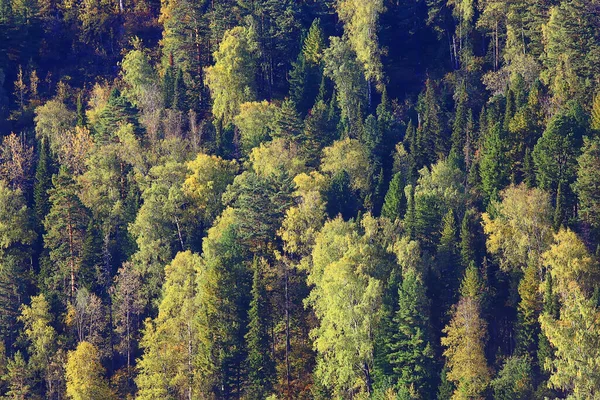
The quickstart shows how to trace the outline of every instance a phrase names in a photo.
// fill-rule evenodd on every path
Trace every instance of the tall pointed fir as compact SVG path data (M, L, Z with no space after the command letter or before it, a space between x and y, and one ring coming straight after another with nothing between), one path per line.
M429 309L429 303L423 281L419 273L413 268L408 268L403 274L403 281L398 290L398 309L394 320L396 331L389 345L390 351L389 356L389 362L392 367L398 390L412 392L415 398L430 398L432 394L432 384L434 358L433 349L430 342Z
M406 208L406 199L404 191L404 180L399 171L393 177L389 185L388 191L385 196L381 215L393 221L403 218Z
M271 320L271 314L264 275L264 266L265 260L260 260L255 257L252 267L253 268L252 299L250 303L248 331L245 337L248 349L247 363L248 373L248 380L247 395L251 398L261 399L267 397L270 393L273 387L274 379L276 375L272 352L271 342L271 338L269 334L269 324Z

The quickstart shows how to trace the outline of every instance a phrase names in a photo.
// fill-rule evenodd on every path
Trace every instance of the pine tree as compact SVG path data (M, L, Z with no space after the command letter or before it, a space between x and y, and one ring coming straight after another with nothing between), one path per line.
M174 68L171 64L165 70L163 78L162 88L163 92L163 101L165 108L169 108L173 105L175 88L175 83Z
M248 382L247 395L253 398L266 398L272 389L275 375L275 365L273 361L270 343L271 339L268 331L271 315L264 278L263 264L266 261L255 258L253 264L254 274L252 288L252 299L250 303L248 331L245 338L247 343L248 349L247 367L248 369Z
M404 190L404 180L399 171L393 177L389 185L388 190L385 197L381 215L393 221L403 218L406 208L406 200Z
M600 132L600 93L597 93L594 97L592 105L591 114L590 128L594 131L596 132Z
M0 231L0 340L8 346L12 346L17 337L17 321L19 307L24 301L28 280L29 256L29 248L35 236L29 222L29 212L20 189L13 190L8 187L4 181L0 179Z
M78 197L79 187L65 167L61 167L59 173L53 177L53 187L49 192L50 209L44 221L45 232L44 239L45 245L50 253L50 259L56 266L57 270L53 278L56 284L69 282L63 289L70 299L74 299L78 281L78 274L81 263L82 251L88 219L87 211Z
M315 64L320 64L323 53L325 47L325 43L320 23L320 19L316 18L312 23L310 27L306 38L303 44L302 52L304 60L308 63Z
M82 95L80 92L77 97L77 126L81 127L85 127L87 124L87 119L84 106L83 107Z
M460 253L461 263L464 268L468 267L472 263L478 263L478 257L477 239L478 233L478 220L476 217L476 211L473 209L468 209L462 219L460 233Z
M468 119L470 110L467 109L467 103L468 99L466 91L462 84L456 95L458 98L456 102L453 125L452 129L450 157L458 160L458 166L462 168L465 163L465 155L464 151L467 139Z
M188 107L187 102L187 89L184 78L182 69L179 68L175 77L173 85L172 106L173 109L181 111L186 111Z
M302 118L299 113L298 113L292 100L286 98L276 114L274 123L275 129L274 127L273 137L280 137L290 141L296 141L301 143L303 139L302 135L304 130Z
M33 196L34 200L34 208L36 221L36 225L41 229L44 218L48 213L50 208L49 201L49 196L48 192L52 186L52 162L47 141L49 139L43 138L39 141L38 162L36 167L34 185L34 192Z
M455 217L453 211L449 210L443 218L443 224L440 241L437 247L437 253L436 257L437 271L436 278L438 278L440 283L437 290L434 289L438 297L439 303L438 309L439 313L436 317L440 319L444 325L448 322L446 316L448 311L452 305L456 303L457 292L460 282L462 269L458 252L457 233Z
M430 398L432 390L431 386L434 358L433 350L429 341L430 331L428 312L429 305L423 280L414 269L410 268L403 275L403 281L398 290L398 308L394 320L396 327L395 333L389 346L389 362L392 367L397 386L417 393L420 398Z
M491 376L485 355L484 349L487 325L480 315L480 304L475 298L463 295L453 313L451 322L444 329L445 336L441 338L441 343L445 347L444 354L448 368L447 379L455 383L456 387L452 399L463 399L482 398L489 384Z
M8 390L6 394L6 399L23 400L30 398L33 395L31 387L31 373L21 352L17 351L12 359L9 360L6 366L7 371L6 375L2 377L8 384Z
M488 200L497 200L500 190L509 182L508 169L508 161L506 157L505 139L499 122L490 127L488 134L484 139L481 159L479 167L482 185L483 190Z
M141 133L141 129L138 118L138 111L121 93L116 87L111 92L107 103L103 109L99 113L96 124L94 126L94 137L97 142L104 143L109 142L114 140L121 125L128 124L133 125L135 134Z
M422 98L421 109L422 107L422 125L423 149L426 158L430 164L435 163L438 159L442 159L446 157L448 150L448 140L446 132L444 128L443 112L438 89L436 83L431 79L427 79L425 92Z
M574 185L574 190L578 196L578 212L579 218L593 229L597 231L600 227L600 191L597 187L597 183L600 179L600 138L596 136L590 139L585 139L582 153L578 160L577 179Z
M539 326L538 322L540 307L540 302L538 296L539 281L538 280L538 268L533 265L527 267L519 285L518 291L521 299L518 306L517 343L517 353L534 359L537 352L537 342L539 334Z

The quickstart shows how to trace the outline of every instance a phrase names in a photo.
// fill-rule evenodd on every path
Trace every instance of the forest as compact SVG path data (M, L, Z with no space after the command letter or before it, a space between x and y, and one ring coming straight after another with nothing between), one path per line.
M600 2L589 0L0 0L0 400L111 400L310 399L439 400L600 399Z

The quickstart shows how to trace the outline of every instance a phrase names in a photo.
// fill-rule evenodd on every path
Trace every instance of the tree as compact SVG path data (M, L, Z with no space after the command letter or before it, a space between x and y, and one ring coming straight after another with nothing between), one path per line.
M598 280L597 263L587 249L585 245L577 236L574 232L569 229L562 229L554 235L554 240L552 244L546 252L542 254L542 260L552 276L553 288L560 296L567 297L572 282L576 282L581 292L587 296L591 295Z
M70 399L77 400L107 400L117 398L104 377L105 371L100 361L100 355L98 349L93 345L85 341L79 343L76 350L69 352L66 365L67 395Z
M199 397L200 379L196 366L200 346L197 315L201 312L196 308L196 298L198 291L196 278L200 270L201 258L196 254L187 251L179 253L165 269L165 282L163 288L163 295L158 310L158 315L154 320L146 319L141 346L145 351L138 364L140 372L136 380L139 399L152 399L172 393L179 399L191 399Z
M264 398L268 396L272 390L275 373L275 365L271 351L271 339L269 333L270 312L269 301L265 285L264 270L266 261L255 259L252 266L253 270L252 299L250 303L249 316L248 315L249 323L248 330L245 337L248 347L247 365L248 369L248 381L247 395L252 398Z
M57 153L59 148L63 146L66 132L70 130L75 125L76 119L76 114L67 108L65 104L58 100L50 100L35 110L35 128L38 139L47 138L50 149L53 154Z
M52 162L49 151L47 139L43 139L39 142L38 159L34 179L33 197L34 201L34 208L36 223L37 226L42 227L44 218L48 213L50 209L49 197L49 193L48 193L52 186Z
M353 0L345 0L337 3L336 8L340 19L345 23L344 29L349 42L356 54L357 58L363 65L366 80L369 82L373 81L379 85L383 84L383 70L376 30L377 32L379 15L384 12L384 4L382 0L357 1Z
M239 113L239 108L242 103L253 100L255 89L256 54L257 46L254 29L239 26L225 32L218 50L214 53L215 65L206 68L205 73L206 83L210 90L213 101L212 111L215 118L225 126L233 122L234 117Z
M273 137L283 138L289 141L295 141L299 143L302 142L302 135L304 131L302 118L296 109L294 102L287 98L276 111L275 114L275 118L273 122Z
M284 219L278 232L284 243L282 248L288 253L297 255L308 256L312 249L316 236L321 229L325 221L326 213L326 204L321 193L325 184L325 177L313 171L310 176L306 174L298 175L294 180L296 187L294 194L298 199L298 205L290 207L287 211Z
M600 140L597 136L590 139L585 138L582 153L578 158L577 179L573 186L575 192L578 196L578 212L579 218L593 229L596 230L600 229L600 190L597 186L597 183L600 179Z
M30 171L33 164L33 147L28 147L24 141L23 137L19 138L16 134L12 133L4 138L0 146L0 179L4 179L14 188L18 188L22 190L27 190L30 186Z
M332 175L342 171L346 172L350 179L351 185L354 190L360 191L363 196L369 192L370 186L370 177L371 171L368 151L362 143L355 139L346 138L335 142L332 146L328 147L323 150L323 157L321 165L321 170Z
M247 358L247 350L244 339L248 325L248 311L251 298L251 289L252 275L247 263L248 257L247 248L243 246L238 229L238 215L235 209L227 208L215 222L203 242L203 250L202 263L198 277L198 299L197 306L202 312L199 317L200 350L198 368L206 393L212 393L217 397L224 398L241 396L243 389L242 385L247 376L244 363Z
M432 393L431 385L433 376L434 355L432 346L430 342L429 309L429 302L426 296L424 282L418 271L412 268L405 268L403 272L403 280L398 289L398 308L394 320L396 327L395 332L389 344L390 350L388 357L396 379L398 388L411 391L421 398L429 398Z
M402 218L406 209L406 200L404 192L404 181L400 171L393 176L388 189L385 197L381 215L390 219L394 220Z
M217 156L199 153L195 159L187 163L188 175L183 184L183 193L187 195L198 209L204 221L207 225L211 223L222 210L221 197L226 190L228 185L232 183L239 167L235 161L230 161L224 160Z
M131 124L136 135L142 131L138 120L138 110L117 88L113 88L110 93L107 103L100 110L93 126L94 138L94 142L104 144L114 140L120 127L123 125Z
M529 189L522 184L518 186L511 186L500 193L501 203L494 203L495 215L494 219L487 212L482 215L484 231L488 237L486 243L489 252L498 256L501 268L505 270L518 269L525 270L530 264L541 268L540 257L552 242L552 213L548 194L540 189Z
M134 42L134 49L128 52L123 58L121 64L123 79L129 87L124 91L124 95L129 98L132 104L142 107L145 105L144 101L148 91L155 85L156 79L155 73L150 63L150 59L144 50L139 40Z
M128 388L131 388L131 382L133 378L133 372L131 369L134 363L133 359L139 339L139 332L140 322L144 306L144 300L142 294L142 282L139 272L134 269L131 263L124 263L115 278L113 297L112 304L115 304L114 317L114 327L119 339L117 349L126 359L126 370L128 382Z
M12 359L8 360L6 367L7 373L1 378L8 383L8 390L6 394L6 399L17 400L24 400L29 398L32 396L30 372L21 352L17 351Z
M537 343L539 335L539 325L538 320L541 309L541 300L538 292L539 288L538 268L534 265L530 265L525 269L523 278L519 284L518 290L520 298L520 301L517 308L518 312L517 335L517 354L533 360L537 352Z
M531 398L533 394L532 369L530 359L526 357L520 357L514 356L507 359L498 374L498 376L491 381L491 386L494 392L494 399L503 400L523 400Z
M557 195L560 186L565 192L560 194L567 200L567 204L571 204L574 200L569 186L576 180L576 172L577 158L582 141L587 129L587 122L582 109L578 104L570 104L565 110L554 115L550 120L542 136L536 144L532 154L537 172L537 182L539 187L550 192L557 202Z
M34 233L30 225L29 212L20 189L13 190L8 187L5 181L0 180L0 231L0 339L10 347L16 338L17 328L18 307L24 300L26 294L28 262L28 247L33 243Z
M495 123L489 129L488 133L483 139L483 148L479 167L483 191L486 195L488 200L497 200L499 193L509 181L508 171L509 167L506 155L506 141L500 123Z
M560 311L560 319L546 313L540 317L541 328L554 349L554 358L546 359L545 366L550 373L549 383L550 387L564 391L569 399L594 398L598 396L598 388L600 384L598 367L595 361L599 358L598 345L600 338L598 327L600 320L600 313L596 305L596 301L585 296L577 286L577 282L569 281L568 290L564 295Z
M276 108L273 104L266 101L260 102L248 102L240 104L239 114L234 119L234 123L239 132L242 152L247 155L255 147L267 141L273 137L273 121L275 120Z
M82 250L88 219L87 211L78 197L79 187L67 170L62 166L59 173L53 177L53 188L49 192L50 209L44 221L44 225L46 232L44 236L45 247L49 250L51 261L56 264L57 271L55 276L50 278L56 281L48 284L54 288L62 282L65 293L69 299L74 300L78 280L77 276L81 263Z
M447 379L456 383L456 388L451 399L464 399L483 398L484 392L489 385L491 373L487 363L484 351L484 342L486 334L486 323L481 319L479 302L476 298L463 296L454 309L451 322L444 329L445 336L441 338L441 343L445 347L444 354L448 368Z
M335 37L331 37L330 45L324 52L323 59L325 63L324 74L333 80L335 84L337 100L341 111L341 117L346 125L345 133L352 138L358 138L360 133L360 126L362 122L363 111L365 106L367 90L364 74L362 74L356 60L354 53L346 40Z
M371 393L373 386L374 339L373 335L380 319L380 308L382 284L374 275L375 272L386 273L384 251L376 251L375 238L368 234L361 238L356 230L356 225L352 222L345 222L339 217L326 223L316 239L312 254L312 264L308 270L308 283L314 285L306 301L313 309L320 324L311 333L317 353L316 377L338 397L351 390L362 392ZM370 220L367 216L363 223L366 232L371 232L376 235L377 231L366 229ZM366 246L371 249L362 252L357 252L357 246ZM374 271L369 272L369 266L378 267Z

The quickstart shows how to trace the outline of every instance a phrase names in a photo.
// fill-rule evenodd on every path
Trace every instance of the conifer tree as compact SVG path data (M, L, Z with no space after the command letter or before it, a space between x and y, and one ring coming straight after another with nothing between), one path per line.
M252 299L250 303L248 332L245 336L248 348L247 368L248 368L248 381L247 395L253 398L266 398L272 389L275 375L275 365L272 358L271 339L268 331L271 312L269 308L269 302L265 285L264 272L263 270L265 261L255 258L252 266L254 273L252 288Z
M444 324L448 322L446 317L446 313L452 305L456 303L457 292L460 282L462 269L460 266L459 250L457 240L457 233L455 217L453 211L449 210L443 218L440 242L437 247L436 263L437 265L436 274L439 281L438 289L433 290L437 298L439 313L435 316L441 319Z
M594 97L592 105L590 123L590 127L593 131L598 132L600 132L600 93L597 93Z
M304 130L302 118L296 109L293 101L289 99L285 99L280 108L276 111L273 136L283 138L289 141L293 141L302 142L302 135Z
M597 187L597 183L600 179L600 138L596 136L590 139L585 139L581 156L578 159L577 179L574 185L574 189L577 194L579 199L578 206L578 212L579 218L593 229L597 231L600 227L600 191Z
M393 221L402 218L406 210L406 200L404 190L404 181L400 171L393 176L385 197L381 215Z
M431 384L434 360L433 349L429 341L430 335L429 319L428 315L429 303L423 281L416 270L409 268L403 274L402 284L398 289L398 308L394 320L396 327L393 337L388 346L390 347L389 362L392 367L397 386L401 389L409 389L422 398L428 398L432 395Z
M4 181L0 179L0 231L0 340L8 346L12 346L17 337L17 321L19 306L25 299L27 285L28 255L28 248L33 241L34 235L29 222L28 209L20 189L13 190L8 187Z
M482 185L483 190L488 200L497 200L499 192L509 182L508 170L508 161L506 157L505 139L499 122L490 127L488 133L483 139L484 141L481 159L479 167Z
M52 188L52 162L47 141L47 138L43 138L39 141L38 158L38 162L36 167L34 183L34 192L33 196L34 200L34 208L36 221L36 225L40 228L42 228L42 223L50 208L48 191Z
M162 88L163 92L163 103L165 108L169 108L172 107L174 99L175 85L174 67L170 64L165 70L163 78Z
M452 399L458 399L481 398L489 384L491 376L484 350L487 325L481 317L481 282L478 277L477 269L473 266L467 269L461 288L461 298L452 313L452 320L444 329L445 336L441 338L441 343L445 347L444 354L448 368L447 379L455 383L456 387Z
M537 266L532 265L527 267L519 285L518 291L520 296L520 301L518 305L517 345L517 353L521 355L530 357L531 360L536 356L537 350L537 342L539 334L539 328L538 319L541 306L538 294L539 283Z
M86 114L85 113L85 109L83 105L82 96L80 92L77 97L77 106L76 104L77 112L77 126L83 127L86 126L87 122Z
M172 108L176 110L182 111L186 111L188 107L187 104L187 90L186 85L184 79L183 72L181 68L179 68L175 77L173 85Z
M423 94L421 106L422 110L422 125L423 149L425 156L429 163L435 163L438 159L442 159L447 155L448 149L448 139L444 128L443 113L439 92L436 83L431 79L427 79L426 84L425 93Z
M456 95L459 97L456 102L453 125L452 129L450 157L452 157L459 160L458 165L461 168L465 163L465 156L464 151L467 139L468 119L470 110L467 109L467 103L468 99L466 91L462 84Z
M51 260L56 266L57 270L54 278L58 280L52 287L61 282L59 281L69 282L67 286L63 288L64 292L70 299L74 299L78 281L78 274L81 264L82 251L88 219L87 211L78 197L79 187L65 167L61 167L59 173L53 177L53 187L49 192L50 209L44 221L45 230L44 241L46 247L49 251Z

